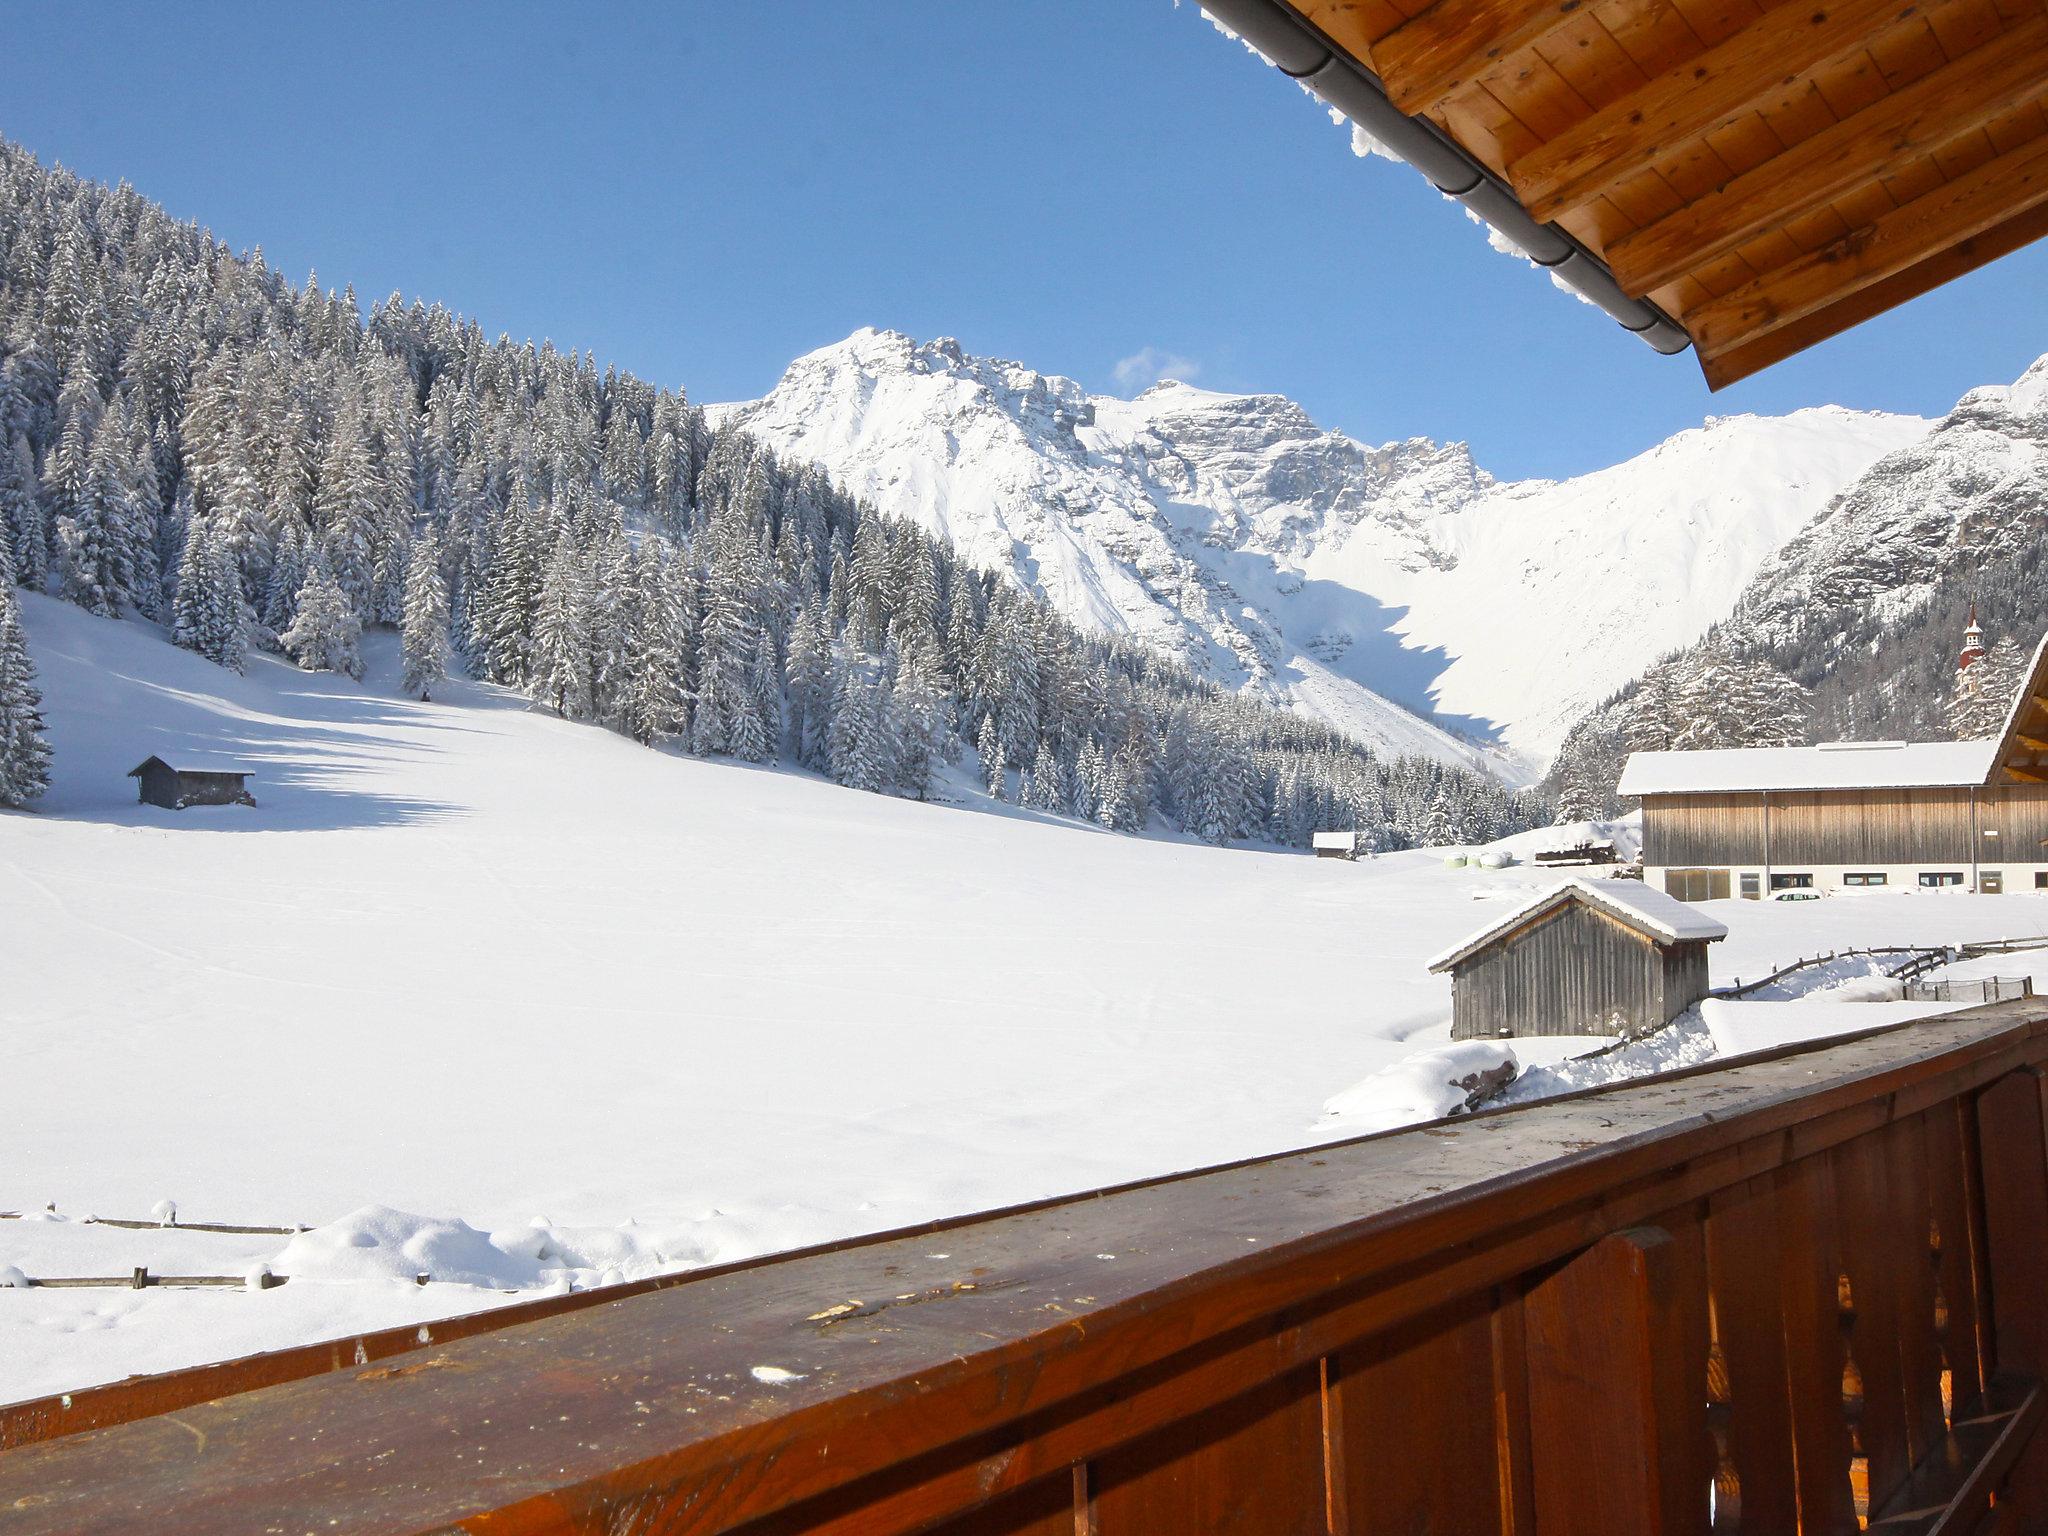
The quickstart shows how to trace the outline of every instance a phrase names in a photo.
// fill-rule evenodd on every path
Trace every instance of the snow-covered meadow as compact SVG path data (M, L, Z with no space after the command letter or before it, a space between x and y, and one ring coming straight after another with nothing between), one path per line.
M1449 987L1423 960L1559 876L1527 868L1453 870L1427 852L1354 863L1111 834L989 803L961 779L942 806L863 795L807 776L678 757L532 712L507 694L457 681L432 705L393 695L394 656L373 646L364 686L255 658L241 678L167 645L148 627L29 596L26 621L48 699L57 783L36 814L0 817L0 1211L71 1218L0 1220L0 1262L36 1274L241 1273L264 1263L293 1282L268 1291L0 1290L0 1400L491 1304L508 1288L590 1285L1271 1151L1368 1128L1323 1106L1351 1084L1445 1042ZM2048 903L2035 897L1889 896L1715 908L1734 933L1713 955L1718 981L1831 947L2048 933ZM137 805L127 770L145 757L202 750L248 761L259 807L163 811ZM88 1227L82 1216L143 1217L170 1198L184 1220L316 1227L290 1238ZM416 1269L474 1283L413 1286Z

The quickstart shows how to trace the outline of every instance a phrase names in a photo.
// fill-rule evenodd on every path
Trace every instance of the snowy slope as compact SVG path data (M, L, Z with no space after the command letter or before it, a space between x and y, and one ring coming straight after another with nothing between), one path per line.
M409 1283L414 1270L533 1290L679 1268L1302 1144L1331 1093L1446 1037L1448 986L1421 962L1558 877L1556 871L1449 869L1427 852L1355 864L1114 835L965 797L957 808L868 796L801 775L649 752L610 732L554 721L483 685L455 683L431 706L392 696L388 636L362 688L259 658L238 678L123 622L29 595L26 625L48 694L58 782L37 814L0 813L0 1127L0 1211L143 1217L168 1197L186 1220L321 1227L295 1239L120 1231L78 1222L0 1221L0 1262L34 1274L241 1273L264 1261L293 1282L266 1292L0 1290L0 1399L496 1303L498 1289ZM1722 979L1835 944L2041 932L2048 902L2011 896L1721 905L1734 937L1713 955ZM137 805L128 767L196 749L249 761L258 805L170 812Z
M925 343L871 328L797 360L762 401L710 408L792 456L822 462L859 495L944 533L968 554L1042 590L1075 620L1160 644L1225 684L1281 696L1386 749L1470 759L1469 739L1498 740L1509 771L1539 767L1583 710L1724 615L1755 568L1876 459L1922 434L1922 420L1822 408L1779 419L1740 417L1713 421L1623 465L1565 482L1496 483L1461 444L1418 439L1372 447L1322 428L1280 395L1227 395L1167 381L1130 401L1089 394L1071 380L968 354L949 338Z

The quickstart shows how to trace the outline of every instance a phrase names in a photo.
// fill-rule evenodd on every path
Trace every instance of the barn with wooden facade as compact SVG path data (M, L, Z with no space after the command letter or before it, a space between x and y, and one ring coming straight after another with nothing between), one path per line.
M2048 639L2037 650L1997 737L1969 742L1840 742L1801 747L1649 752L1632 754L1619 783L1619 794L1642 802L1644 879L1680 899L1764 898L1794 892L1888 889L2048 892Z
M255 799L246 786L251 771L232 762L184 758L178 767L153 754L126 775L138 780L139 802L170 809L199 805L256 805Z
M1661 891L1631 880L1580 879L1548 890L1431 962L1429 969L1453 978L1453 1039L1540 1035L1639 1035L1662 1026L1704 996L1709 988L1707 945L1727 937L1727 928Z

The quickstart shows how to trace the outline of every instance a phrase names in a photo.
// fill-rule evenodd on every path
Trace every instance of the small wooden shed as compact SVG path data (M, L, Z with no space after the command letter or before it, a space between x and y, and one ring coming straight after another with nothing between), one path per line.
M1357 833L1353 831L1316 831L1311 838L1314 855L1318 858L1330 858L1355 859L1357 849Z
M195 805L257 804L246 786L251 771L227 761L184 759L182 766L175 766L152 754L126 775L138 779L139 802L174 809Z
M1534 898L1430 963L1429 970L1453 977L1453 1039L1535 1035L1638 1035L1664 1025L1708 992L1707 944L1726 938L1728 929L1693 906L1637 881L1575 878Z

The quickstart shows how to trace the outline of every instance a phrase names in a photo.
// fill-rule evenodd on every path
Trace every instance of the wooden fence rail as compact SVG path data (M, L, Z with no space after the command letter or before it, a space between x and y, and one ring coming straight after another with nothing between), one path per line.
M289 1531L586 1536L927 1532L964 1536L1680 1533L2031 1530L2048 1520L2048 1441L2037 1435L2048 1363L2048 1012L2032 999L1534 1104L704 1276L393 1357L0 1452L0 1529L14 1535Z

